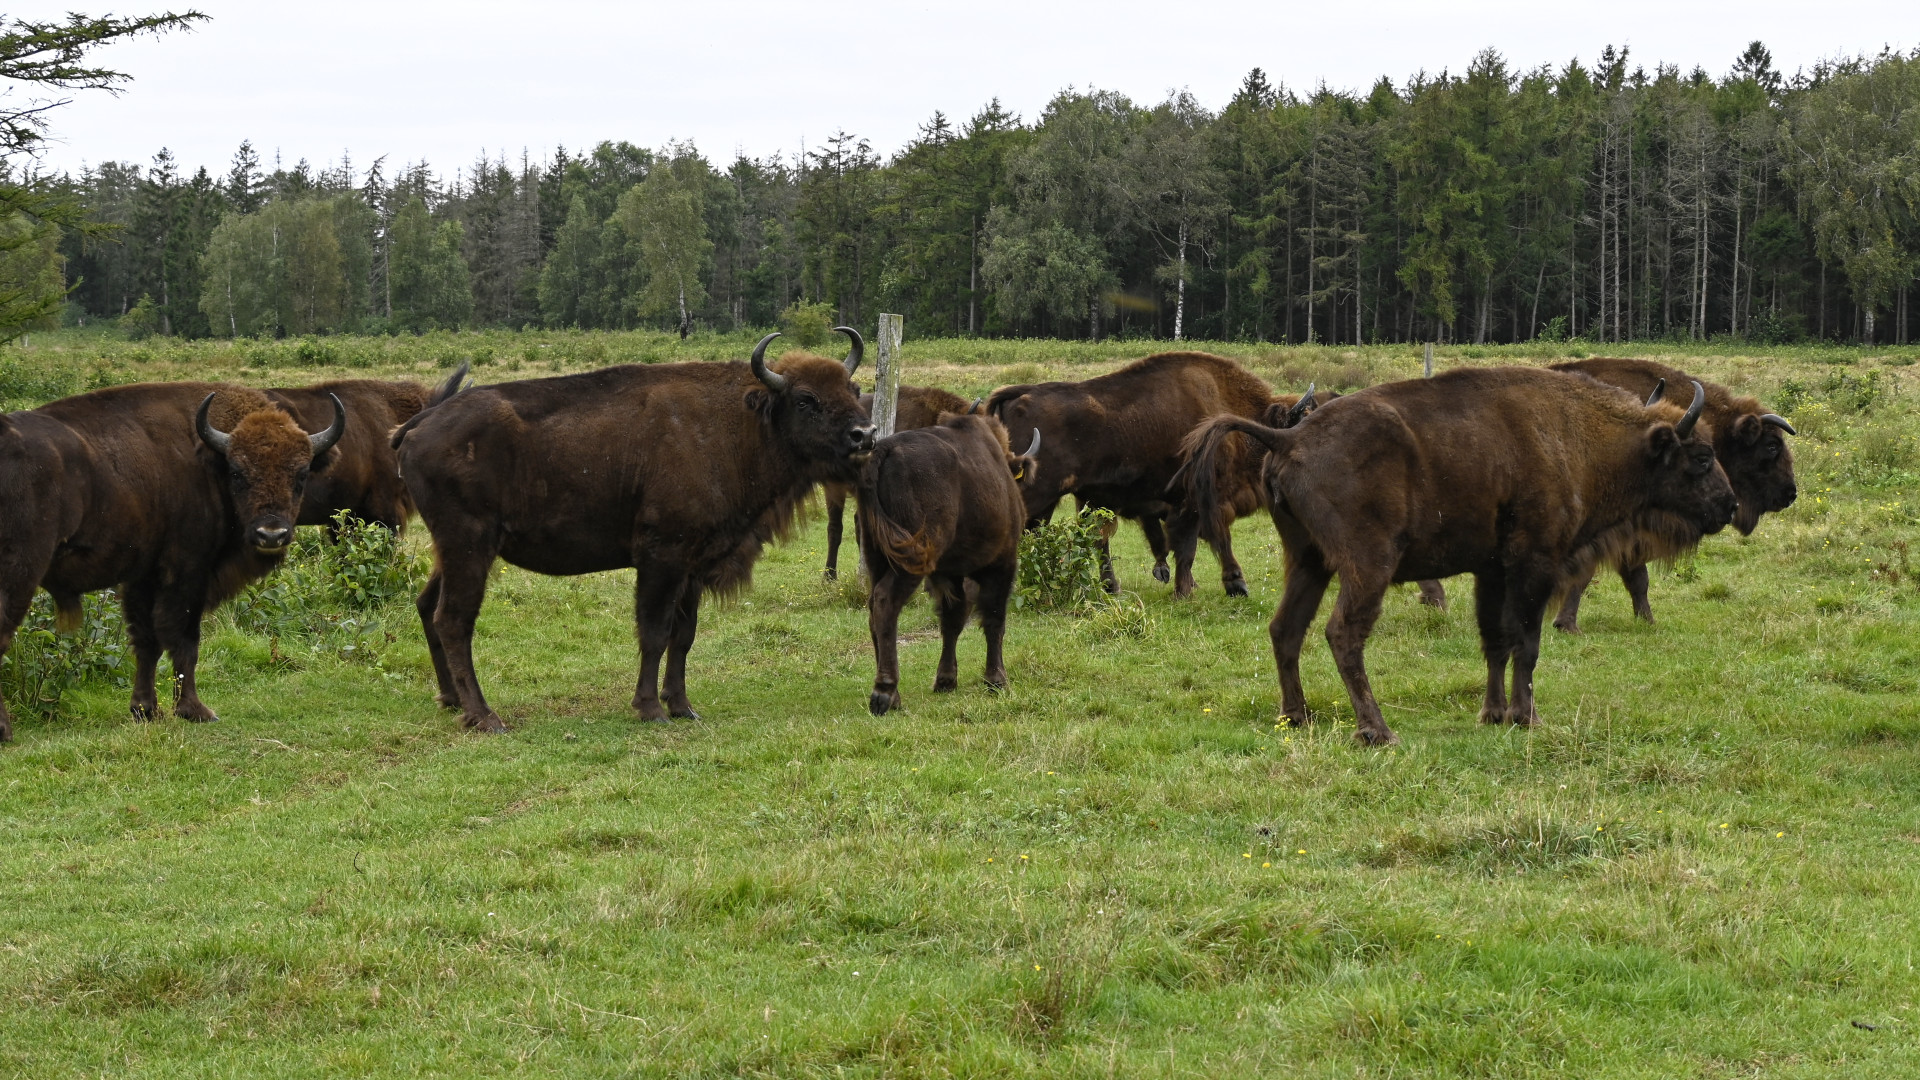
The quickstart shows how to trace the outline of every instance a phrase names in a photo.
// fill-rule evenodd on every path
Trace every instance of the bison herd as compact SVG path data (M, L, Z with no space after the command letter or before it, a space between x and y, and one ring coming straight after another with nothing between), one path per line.
M1390 584L1419 581L1425 600L1445 603L1439 578L1470 573L1487 675L1483 722L1536 723L1533 677L1548 602L1564 597L1555 625L1576 632L1579 598L1599 566L1615 566L1648 621L1646 563L1680 554L1731 522L1742 534L1795 499L1789 423L1752 399L1648 360L1596 359L1545 367L1468 368L1339 395L1280 395L1230 359L1192 351L1158 354L1089 380L1003 387L973 403L932 387L901 387L896 433L878 440L855 381L862 338L841 326L852 347L844 361L794 351L769 364L767 335L744 362L631 365L467 389L464 366L438 387L355 379L290 390L193 383L131 385L93 391L0 419L0 660L41 587L70 627L85 591L118 588L136 663L130 710L140 720L157 716L156 664L163 649L173 659L175 715L212 721L194 682L202 615L280 564L295 525L325 523L341 511L398 529L417 511L433 538L434 568L417 604L442 703L480 732L506 729L485 698L472 661L472 636L495 559L551 576L635 568L634 616L641 655L632 706L643 720L695 716L685 677L704 596L743 589L765 544L788 534L814 487L824 487L830 517L826 575L835 576L846 499L853 496L877 672L868 706L877 715L901 706L896 639L899 610L922 585L935 599L943 644L934 690L957 687L956 641L975 609L987 642L986 684L1006 685L1002 642L1022 531L1045 522L1066 496L1138 523L1155 557L1154 577L1189 595L1199 540L1216 552L1228 596L1248 593L1230 542L1233 520L1265 508L1284 546L1285 590L1269 627L1286 720L1309 719L1298 656L1329 583L1341 579L1326 635L1366 744L1395 742L1370 686L1362 653ZM1102 574L1110 591L1120 586L1102 546ZM12 734L0 700L0 741Z

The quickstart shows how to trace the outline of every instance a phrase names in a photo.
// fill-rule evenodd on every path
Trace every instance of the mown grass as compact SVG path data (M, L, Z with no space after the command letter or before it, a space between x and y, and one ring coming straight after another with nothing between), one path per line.
M1265 625L1281 583L1271 525L1243 521L1237 537L1254 596L1225 599L1203 554L1197 598L1179 603L1150 579L1138 532L1123 527L1116 554L1131 603L1117 616L1015 615L1009 631L1010 692L994 696L975 685L983 649L970 631L958 694L929 694L938 636L924 600L903 619L903 713L874 720L863 708L873 672L856 588L820 583L821 524L763 560L753 592L707 616L689 670L700 721L642 726L631 719L630 575L550 580L503 568L478 631L480 674L514 733L481 739L432 706L428 659L402 605L380 614L371 647L347 653L327 634L272 639L223 614L211 623L201 685L220 724L129 723L120 689L89 684L1 752L0 1071L18 1075L1110 1076L1888 1076L1917 1074L1914 894L1920 887L1920 586L1906 560L1920 515L1910 355L1696 351L1689 366L1796 406L1802 501L1745 539L1724 535L1653 579L1657 628L1634 624L1621 589L1603 579L1584 608L1585 636L1548 640L1539 673L1542 729L1486 729L1474 722L1482 670L1463 581L1447 614L1396 590L1369 654L1377 689L1404 744L1384 753L1354 747L1346 698L1317 637L1304 661L1315 726L1280 730ZM1152 346L965 343L910 345L913 376L971 393L1006 378L1088 374ZM334 372L225 361L230 345L146 345L148 359L36 334L31 349L3 354L31 370L293 382ZM1381 380L1418 370L1415 350L1242 350L1268 378ZM343 349L422 349L372 372L426 371L446 360L428 340L338 341ZM1512 349L1469 358L1441 351L1441 363L1539 360ZM1831 373L1882 374L1870 401ZM607 357L654 345L607 335Z

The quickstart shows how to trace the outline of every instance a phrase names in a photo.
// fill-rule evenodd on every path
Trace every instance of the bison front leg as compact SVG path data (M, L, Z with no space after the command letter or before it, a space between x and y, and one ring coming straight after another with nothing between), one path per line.
M1196 585L1192 570L1198 547L1198 516L1181 513L1169 520L1167 526L1169 541L1175 560L1174 583L1175 596L1183 598L1191 595Z
M1419 602L1423 605L1435 608L1441 611L1446 611L1448 607L1448 601L1444 586L1439 580L1420 580L1417 584L1419 592Z
M1558 612L1553 622L1554 628L1569 634L1579 634L1578 617L1584 594L1597 571L1590 569L1577 578L1570 580Z
M197 694L197 663L200 644L202 605L206 590L205 583L196 581L183 588L163 593L155 610L155 628L171 659L174 673L174 714L191 722L210 722L219 719Z
M846 494L830 485L825 492L827 515L827 546L824 576L828 581L837 580L837 556L843 537Z
M489 707L477 679L472 656L472 641L476 620L484 600L488 573L496 552L491 545L472 543L459 546L443 544L436 538L440 585L437 605L433 608L431 630L442 646L444 661L454 692L462 708L464 727L485 733L503 733L508 725Z
M416 607L434 670L438 689L435 702L445 708L459 708L461 703L447 660L444 645L435 627L434 614L437 609L442 589L442 572L436 567L416 601Z
M1535 705L1533 677L1540 650L1540 638L1547 603L1554 581L1550 573L1534 573L1516 577L1508 586L1508 621L1514 632L1512 700L1508 710L1508 720L1515 725L1530 726L1539 723Z
M1655 622L1648 598L1649 582L1648 566L1642 563L1621 568L1620 573L1622 581L1632 600L1635 616L1650 625Z
M686 660L697 633L699 607L702 599L702 590L698 584L689 582L678 608L668 655L664 689L667 707L672 717L698 720L699 716L690 704L686 690Z
M979 620L986 642L985 682L992 690L1004 689L1009 683L1002 652L1007 611L1016 576L1016 567L1009 565L978 572L973 579L977 585Z
M154 624L154 607L156 591L152 582L141 581L125 583L121 596L123 613L130 645L134 651L135 667L129 706L130 713L135 720L145 722L154 720L158 714L156 683L157 666L161 650Z
M953 691L958 687L957 644L971 612L964 580L936 578L929 582L936 601L942 640L942 651L932 689L936 693Z
M1485 692L1480 717L1481 723L1496 724L1507 722L1508 702L1506 691L1506 669L1514 649L1514 628L1509 622L1506 579L1499 570L1475 574L1476 615L1487 671Z
M1381 604L1390 581L1385 575L1371 575L1345 569L1341 574L1341 590L1326 628L1326 636L1356 714L1356 737L1365 745L1382 746L1397 743L1398 739L1385 722L1370 686L1364 663L1364 647L1381 610Z
M18 627L28 613L35 586L31 579L15 579L8 588L0 589L0 665L4 665L6 656L14 642ZM0 696L0 742L11 741L13 733L8 709L3 696Z
M1154 560L1152 575L1156 581L1164 584L1172 580L1168 565L1169 543L1165 524L1161 519L1152 517L1142 517L1139 522Z
M688 573L680 568L642 561L638 571L635 590L635 619L640 651L640 668L632 704L642 721L663 721L669 717L660 699L659 690L660 661L672 645L684 596L691 585Z
M869 594L869 618L870 636L876 659L876 677L869 703L870 712L877 717L902 706L902 699L898 690L899 672L897 649L897 625L900 610L911 597L921 580L887 563L871 544L867 549L877 553L869 567L873 579Z
M1308 722L1308 709L1299 670L1299 659L1306 636L1332 576L1316 551L1297 552L1289 549L1283 595L1268 628L1277 667L1282 700L1282 713L1291 725L1300 726Z

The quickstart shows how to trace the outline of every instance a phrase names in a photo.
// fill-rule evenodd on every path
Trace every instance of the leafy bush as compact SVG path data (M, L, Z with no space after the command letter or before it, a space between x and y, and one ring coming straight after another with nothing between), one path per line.
M1544 342L1563 342L1568 340L1569 321L1565 314L1552 316L1542 327L1538 335L1538 339Z
M120 318L119 325L129 340L144 341L159 333L162 327L162 319L161 314L149 295L144 295Z
M83 381L79 372L45 364L35 364L16 357L0 358L0 408L11 409L31 407L78 392Z
M1045 610L1073 610L1108 603L1100 568L1100 542L1115 520L1113 513L1103 508L1085 508L1071 517L1060 517L1023 535L1019 555L1017 592L1014 601L1015 608Z
M133 666L118 598L111 590L83 597L83 623L78 631L62 635L55 630L55 611L50 597L43 593L36 597L0 669L0 690L14 715L48 719L57 715L66 692L77 686L92 682L121 687L128 686Z
M834 308L829 304L796 301L781 313L779 321L782 333L802 348L815 349L824 344L833 325Z
M331 652L346 658L374 659L380 642L394 640L388 624L410 622L415 615L411 602L422 586L429 570L423 553L409 550L398 535L380 525L361 522L342 511L334 517L334 538L329 542L316 530L299 530L281 567L235 600L227 614L238 629L274 639L276 650L282 637L302 641L315 653Z
M1761 314L1749 321L1746 336L1752 342L1771 345L1795 344L1804 341L1806 337L1804 318L1800 315L1769 311Z

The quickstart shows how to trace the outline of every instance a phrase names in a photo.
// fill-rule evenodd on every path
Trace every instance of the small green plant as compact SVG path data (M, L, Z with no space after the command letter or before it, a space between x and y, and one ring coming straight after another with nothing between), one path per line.
M159 333L162 327L162 318L161 314L149 295L144 295L120 318L119 325L129 339L135 341L144 341Z
M333 520L331 541L314 530L299 530L282 566L232 603L229 616L239 629L278 640L283 638L305 642L313 652L333 652L348 658L372 658L380 641L393 639L386 622L405 622L414 615L410 602L422 586L428 570L424 556L407 548L400 537L383 526L362 522L342 510Z
M1568 337L1568 319L1566 315L1555 315L1544 324L1538 334L1539 340L1546 342L1565 342Z
M336 365L339 361L338 351L331 343L309 336L300 339L294 347L292 362L298 366L305 367L326 367Z
M82 597L83 622L77 632L59 633L55 626L55 611L49 595L37 595L0 668L0 690L13 714L48 719L57 715L66 692L87 682L126 687L131 667L122 612L116 594L110 590Z
M814 349L824 344L833 325L834 308L830 304L804 301L796 301L782 312L779 318L781 332L801 348Z
M1112 511L1102 508L1085 508L1071 517L1060 517L1023 535L1020 551L1015 606L1022 609L1051 610L1075 610L1108 603L1101 576L1101 540L1115 521Z

